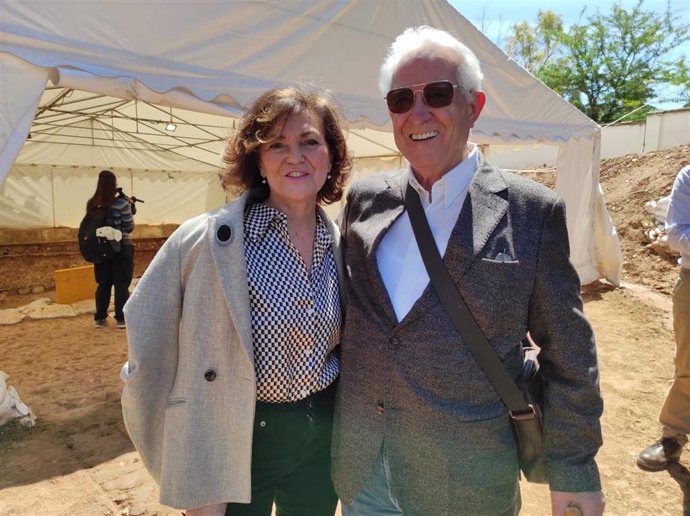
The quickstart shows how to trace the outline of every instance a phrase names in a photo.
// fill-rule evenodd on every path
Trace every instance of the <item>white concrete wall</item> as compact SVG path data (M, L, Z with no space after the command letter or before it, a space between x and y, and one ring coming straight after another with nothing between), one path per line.
M601 158L607 158L631 154L638 154L670 148L676 146L690 143L690 108L676 110L656 112L647 116L646 122L626 123L602 128L602 145Z
M690 108L657 112L648 115L646 122L623 123L602 128L601 159L634 154L640 154L690 143ZM491 145L488 152L488 158L493 164L502 168L519 170L524 169L552 167L556 166L558 147L549 145L541 146L509 146Z
M646 125L642 122L637 123L629 123L602 128L601 159L622 156L628 154L637 154L642 153L642 143L645 138Z
M642 152L665 149L680 145L686 144L690 142L690 108L685 109L663 112L649 116L647 122L647 135Z

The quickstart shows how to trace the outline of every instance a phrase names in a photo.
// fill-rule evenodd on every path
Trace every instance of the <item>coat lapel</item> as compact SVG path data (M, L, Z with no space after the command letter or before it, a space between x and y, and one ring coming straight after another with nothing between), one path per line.
M207 237L223 290L228 309L243 347L247 353L250 362L254 365L254 356L251 329L251 315L248 292L248 281L244 248L244 209L252 192L245 192L240 198L220 210L209 221L210 226Z
M408 176L404 169L397 174L386 177L387 188L382 193L382 198L377 200L382 206L391 207L384 210L377 224L373 227L371 247L371 259L367 261L370 268L369 274L373 281L369 283L374 287L376 294L380 301L379 305L383 310L386 316L394 323L398 323L391 300L380 273L376 257L376 253L381 242L386 233L405 210L404 203L404 193Z
M358 215L353 222L353 230L357 235L357 241L347 253L351 262L347 266L363 271L364 277L358 274L359 282L364 283L371 289L376 301L371 304L371 309L378 312L378 316L390 320L394 323L397 321L392 305L378 268L376 254L383 237L393 224L404 211L403 198L400 183L401 171L377 175L382 180L372 190L372 195L364 196L357 207ZM358 284L353 288L363 288ZM402 175L406 176L403 170Z
M339 296L342 314L344 314L346 305L345 286L345 277L342 241L339 230L335 223L331 220L323 209L317 205L317 209L321 218L324 222L332 237L332 243L331 247L335 261L337 270L339 285Z
M499 170L480 159L480 165L469 187L468 192L456 224L451 234L448 248L444 257L454 261L454 269L462 277L474 260L479 258L491 235L498 224L505 215L508 207L508 201L498 193L505 191L507 187L504 179Z
M468 192L457 221L452 231L443 259L444 263L456 282L456 287L461 288L461 279L476 260L481 259L483 250L496 227L506 214L508 202L501 194L507 186L499 170L489 165L480 158L480 164L469 186ZM407 324L434 309L438 302L433 286L429 283L420 297L400 324Z

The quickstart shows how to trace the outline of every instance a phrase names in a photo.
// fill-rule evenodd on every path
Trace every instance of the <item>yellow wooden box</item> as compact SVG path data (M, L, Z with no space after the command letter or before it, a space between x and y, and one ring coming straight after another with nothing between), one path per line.
M55 271L56 297L56 303L61 304L69 304L80 300L93 299L95 294L96 286L94 275L94 265L85 266L58 270Z

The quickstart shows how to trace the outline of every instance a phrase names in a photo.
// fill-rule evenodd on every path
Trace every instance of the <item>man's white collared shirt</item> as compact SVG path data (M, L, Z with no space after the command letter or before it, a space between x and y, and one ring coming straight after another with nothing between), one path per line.
M395 222L384 236L376 253L378 268L392 303L398 321L402 320L423 292L429 282L429 277L421 257L411 225L408 212L406 210ZM431 202L429 200L429 194L419 183L409 167L407 172L409 182L419 195L433 235L441 256L445 253L451 233L456 223L473 177L478 165L478 149L474 145L469 156L432 185Z
M666 216L665 223L667 230L667 240L670 247L676 251L680 252L681 256L679 263L685 270L690 270L690 166L685 166L677 175L674 183Z

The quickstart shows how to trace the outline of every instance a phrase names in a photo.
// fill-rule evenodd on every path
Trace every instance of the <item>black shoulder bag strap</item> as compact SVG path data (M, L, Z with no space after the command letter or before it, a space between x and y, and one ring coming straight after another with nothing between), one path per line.
M534 409L526 403L522 393L510 376L471 313L454 284L438 250L417 192L408 182L403 196L418 247L432 284L442 305L477 362L506 406L512 419L535 418Z

